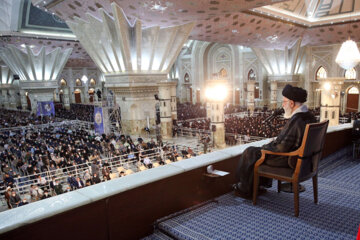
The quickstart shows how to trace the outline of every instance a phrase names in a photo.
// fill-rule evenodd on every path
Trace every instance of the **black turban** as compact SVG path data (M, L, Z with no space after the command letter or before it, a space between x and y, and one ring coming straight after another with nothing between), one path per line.
M299 102L302 103L306 102L307 98L307 91L303 89L298 87L294 87L289 84L287 84L284 88L282 92L282 95L287 98L295 102Z

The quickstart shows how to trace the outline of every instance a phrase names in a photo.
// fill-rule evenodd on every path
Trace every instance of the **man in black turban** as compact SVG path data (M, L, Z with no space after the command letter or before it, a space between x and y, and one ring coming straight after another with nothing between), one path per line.
M282 106L285 112L284 114L284 118L289 119L276 139L261 147L250 147L245 150L240 158L236 174L236 176L238 183L233 186L237 194L241 197L250 199L252 195L253 185L253 172L255 163L261 156L261 149L269 150L275 152L290 152L299 148L301 144L306 124L315 122L316 121L313 115L309 112L307 106L303 104L307 99L307 93L304 89L292 86L288 84L284 88L282 92L283 97ZM295 168L294 163L286 158L273 157L265 159L265 164L278 167L290 167ZM271 179L263 179L260 180L260 184L265 185L271 185ZM263 191L259 191L260 194Z

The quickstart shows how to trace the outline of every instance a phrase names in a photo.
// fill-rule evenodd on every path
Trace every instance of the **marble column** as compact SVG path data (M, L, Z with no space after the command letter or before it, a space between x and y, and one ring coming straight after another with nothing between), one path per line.
M251 115L254 113L255 105L255 98L254 94L255 88L255 81L248 81L247 84L247 109L250 111Z
M21 102L22 110L27 110L28 105L27 102L26 91L24 90L20 90L20 94Z
M65 109L70 110L70 91L69 87L67 87L63 89L63 101Z
M171 92L172 86L177 83L171 82L159 82L158 84L159 94L158 94L160 106L160 119L161 135L163 139L170 139L172 136L172 131L173 125L171 107Z
M225 135L224 114L224 103L222 102L210 102L210 108L211 110L207 113L210 113L210 117L211 121L211 128L213 136L214 146L214 147L218 149L222 149L225 148Z
M220 149L224 148L226 146L225 141L224 108L224 103L228 93L228 87L226 81L216 80L211 81L207 81L207 84L205 93L207 100L207 116L211 121L211 125L210 130L212 131L213 143L215 148Z
M13 89L9 89L9 95L10 95L8 99L9 103L9 108L14 109L16 109L16 102L17 104L16 99L17 95L15 90Z
M172 85L170 90L171 92L171 114L172 120L177 120L177 105L176 88L176 83Z
M99 14L100 18L95 18L91 13L86 15L86 19L74 18L73 21L67 21L68 25L89 55L104 75L105 79L105 87L113 92L117 103L121 108L122 129L124 133L131 134L141 134L149 121L150 127L155 126L155 105L157 101L153 96L159 93L157 82L167 81L167 76L195 24L191 23L166 28L162 28L155 26L148 28L143 28L141 20L136 20L134 24L130 24L121 8L116 2L112 2L111 7L112 13L106 13L104 9L99 9ZM171 117L171 107L169 102L169 106L170 110L167 114ZM98 48L99 43L101 43L102 48ZM170 99L170 92L167 97Z
M2 104L4 105L4 108L9 108L8 95L8 90L6 89L2 89L3 100Z
M344 83L345 78L328 78L324 79L320 79L321 85L321 96L320 117L320 121L329 120L329 126L335 126L339 124L340 101L342 84Z
M270 109L276 109L277 107L277 82L273 81L270 84L270 92L271 90L270 97Z

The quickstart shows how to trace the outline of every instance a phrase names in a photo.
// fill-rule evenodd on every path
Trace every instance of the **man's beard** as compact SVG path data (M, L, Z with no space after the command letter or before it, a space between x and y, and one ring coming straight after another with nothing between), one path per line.
M286 119L289 119L291 117L292 113L292 109L288 106L284 107L283 106L284 112L285 112L283 117Z

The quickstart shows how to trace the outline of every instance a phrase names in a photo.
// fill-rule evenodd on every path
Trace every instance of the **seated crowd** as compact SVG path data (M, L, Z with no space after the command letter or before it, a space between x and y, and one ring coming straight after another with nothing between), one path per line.
M34 128L30 130L21 129L10 131L0 131L0 161L1 165L0 192L4 192L5 198L9 208L20 206L27 204L27 198L21 197L24 193L30 193L31 201L35 201L76 189L126 175L126 169L118 168L124 164L128 164L127 166L151 168L156 164L165 164L165 161L176 161L180 157L185 158L197 155L190 147L165 146L162 142L156 142L152 139L146 143L140 136L136 141L129 136L110 134L97 135L91 134L85 129L73 129L77 126L61 125L52 127L50 123L48 127ZM234 115L226 117L225 125L227 133L255 136L270 137L276 136L284 124L284 120L280 118L274 119L266 125L262 122L270 115L271 111L250 117L246 115L241 117ZM1 109L1 128L26 124L43 123L35 117L22 112L12 114L16 116L12 122L11 116L11 111ZM186 128L210 130L210 119L190 121L183 121L181 126ZM81 110L80 106L73 105L74 115L88 114L90 109ZM208 136L201 141L209 143ZM199 117L199 115L185 115L189 117ZM200 104L193 109L200 109ZM48 123L52 120L44 118ZM24 116L28 116L28 123ZM204 112L206 108L201 108ZM69 117L65 113L64 117Z
M56 107L55 110L55 116L59 118L73 120L79 120L84 121L93 122L94 107L93 105L79 104L70 104L70 110L68 110L64 108L60 108Z
M19 193L16 189L22 193L29 190L32 202L52 195L56 195L86 186L109 180L115 177L125 176L125 171L114 171L122 163L128 163L129 168L143 165L149 168L153 167L152 158L159 164L165 164L165 160L176 161L179 156L185 157L189 154L194 154L192 150L183 148L178 154L176 146L163 146L152 139L147 143L140 137L134 141L128 136L104 135L92 135L82 129L74 130L69 126L57 127L50 126L32 131L23 130L7 131L0 132L0 156L2 181L0 186L5 192L5 196L9 208L23 205L26 201L19 199ZM30 186L30 189L24 189L24 186Z
M177 114L178 120L185 120L189 119L202 118L206 117L206 105L204 104L196 103L198 104L186 103L177 103Z
M35 125L48 123L56 121L51 117L37 117L36 114L30 114L30 112L24 111L11 110L0 108L0 128L7 128L14 127L27 126L30 124Z

